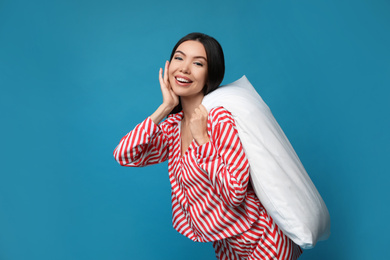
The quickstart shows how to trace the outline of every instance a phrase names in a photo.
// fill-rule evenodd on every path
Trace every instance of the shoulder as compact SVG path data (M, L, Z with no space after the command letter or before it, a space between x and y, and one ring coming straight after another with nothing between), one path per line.
M222 123L226 123L231 124L235 126L235 121L231 112L222 106L217 106L219 107L212 108L209 112L209 118L213 125L221 124Z

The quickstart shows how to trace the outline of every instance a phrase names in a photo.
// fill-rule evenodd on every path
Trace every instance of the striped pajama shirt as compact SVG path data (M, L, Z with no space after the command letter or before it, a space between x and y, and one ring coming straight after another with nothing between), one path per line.
M114 157L122 166L139 167L158 163L168 160L168 169L171 186L172 210L173 226L178 232L194 241L201 242L212 242L218 259L282 259L288 260L297 259L302 252L299 246L295 245L278 227L267 213L254 192L249 180L249 165L238 136L234 120L230 113L222 107L216 107L209 112L207 129L211 141L199 146L194 139L185 154L181 156L181 148L180 125L183 113L170 115L165 121L156 126L149 117L124 136L114 151Z

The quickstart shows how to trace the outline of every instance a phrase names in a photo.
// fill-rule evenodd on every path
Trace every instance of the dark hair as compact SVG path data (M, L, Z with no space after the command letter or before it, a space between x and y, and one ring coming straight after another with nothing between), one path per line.
M176 44L173 49L170 57L170 61L171 61L179 45L186 41L192 40L202 43L206 51L208 68L207 80L206 84L203 89L205 95L213 91L218 88L224 78L225 68L224 56L222 48L218 41L212 37L205 34L201 33L194 32L187 35L180 39ZM171 113L176 113L181 111L181 102Z

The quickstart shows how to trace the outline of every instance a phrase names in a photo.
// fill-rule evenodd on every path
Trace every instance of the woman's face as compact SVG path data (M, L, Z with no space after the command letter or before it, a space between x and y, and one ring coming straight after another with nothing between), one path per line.
M201 42L190 40L179 45L174 54L169 66L169 81L175 94L182 97L194 97L199 95L203 96L203 89L207 81L207 74L208 68L206 50Z

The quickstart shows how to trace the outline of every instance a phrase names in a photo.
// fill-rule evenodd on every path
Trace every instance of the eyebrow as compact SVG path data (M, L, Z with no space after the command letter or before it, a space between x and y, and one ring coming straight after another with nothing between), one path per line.
M174 54L178 53L183 54L181 55L187 56L185 53L179 50L178 50L174 52L176 53ZM203 56L196 56L193 58L200 58L205 60L206 61L208 60Z

